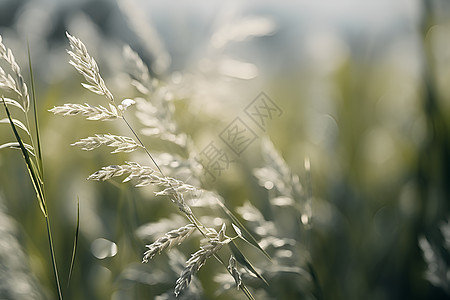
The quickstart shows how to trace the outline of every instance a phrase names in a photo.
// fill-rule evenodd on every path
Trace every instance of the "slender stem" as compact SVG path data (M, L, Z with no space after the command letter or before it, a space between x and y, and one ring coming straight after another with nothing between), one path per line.
M132 127L125 117L126 116L122 116L122 118L139 143L145 151L152 161L158 170L165 179L167 179L167 177L163 172L153 157L140 138L136 132ZM194 214L193 211L191 215L185 214L187 218L197 229L204 237L208 239L207 235L206 234L203 230L202 228L206 228L198 219ZM178 193L173 187L169 179L167 181L172 190L176 193Z
M39 130L38 117L36 99L35 84L32 66L30 48L27 41L28 57L30 75L31 87L31 92L33 104L33 109L35 125L36 137L36 144L37 148L35 148L34 141L32 137L31 140L33 147L37 153L36 159L40 174L42 180L44 176L43 163L41 147ZM26 120L28 128L32 128L29 125L28 114L26 114Z
M80 222L80 204L79 199L78 197L77 208L77 222L75 235L73 247L72 255L68 278L67 285L66 289L68 289L70 284L72 273L73 271L76 254L77 247L78 243L79 234Z
M145 151L152 161L153 163L164 178L167 179L167 177L163 172L151 154L142 141L138 135L124 116L122 116L122 118L139 143ZM202 235L206 238L208 237L206 235L200 227L205 227L193 214L191 215L186 215L189 221L193 223ZM167 181L171 189L176 193L178 193L173 187L169 179Z
M126 119L125 116L122 116L123 119L126 124L138 141L152 161L156 167L163 177L167 178L162 171L156 162L151 154L145 146L137 134L129 123ZM170 181L169 184L171 185Z
M178 191L175 190L172 184L165 174L163 172L151 154L142 141L138 135L124 116L122 116L122 118L139 143L145 151L152 161L162 176L166 179L168 184L174 193L178 194ZM204 228L203 224L193 215L193 212L191 212L191 215L186 214L187 218L193 223L202 234L206 237L204 233L200 228L200 226Z
M155 160L138 135L124 116L122 116L122 118L139 143L143 148L154 164L163 177L167 178ZM205 232L203 230L205 227L192 212L192 214L191 215L185 214L187 218L197 229L205 238L209 239ZM179 193L173 188L173 186L170 181L171 180L167 180L168 184L175 193Z
M31 142L36 152L36 156L37 168L39 173L38 176L42 179L39 181L42 199L42 201L45 205L45 201L44 176L43 162L39 130L38 117L36 99L35 83L34 78L32 67L30 48L27 41L28 58L31 86L31 93L33 104L34 123L34 127L36 134L36 146L33 139L30 135ZM50 221L47 210L45 216L47 232L52 263L53 269L54 274L58 292L58 299L63 300L60 282L57 267L52 236L51 232ZM28 114L25 114L27 125L30 129Z
M50 221L48 216L45 217L46 222L47 232L49 243L53 268L54 275L57 286L58 294L58 299L61 300L63 299L62 295L61 290L58 273L55 256L54 252L54 248L52 238L51 230L50 225Z

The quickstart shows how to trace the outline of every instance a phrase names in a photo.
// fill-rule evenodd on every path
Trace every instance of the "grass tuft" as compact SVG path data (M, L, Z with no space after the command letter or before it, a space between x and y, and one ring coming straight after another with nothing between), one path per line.
M5 47L0 36L0 57L10 65L13 75L6 73L2 68L0 71L0 86L13 91L22 102L22 105L18 100L6 99L2 96L2 102L4 106L8 121L17 142L4 144L3 147L16 148L20 149L36 194L40 209L46 221L46 228L50 253L58 299L62 299L62 294L56 261L49 216L46 203L43 174L43 163L36 105L36 98L34 88L34 81L32 68L30 51L28 46L29 70L32 83L32 93L35 133L34 138L31 134L28 115L30 104L27 85L24 80L18 65L11 50ZM26 120L25 124L17 120L12 118L11 113L7 106L10 104L19 107L24 114ZM23 129L27 134L30 144L26 144L18 132L17 128Z

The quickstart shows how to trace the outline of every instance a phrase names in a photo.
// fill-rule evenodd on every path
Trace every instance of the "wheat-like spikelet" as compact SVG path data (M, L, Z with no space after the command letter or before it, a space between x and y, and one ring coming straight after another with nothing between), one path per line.
M188 224L178 229L170 231L153 243L145 247L150 248L144 254L142 262L147 263L149 259L152 259L156 254L160 254L163 250L169 249L175 245L179 245L180 244L195 231L196 227L192 224Z
M185 149L187 145L187 134L178 132L178 127L173 118L173 105L167 98L170 93L167 89L159 84L154 87L155 91L152 95L152 102L146 100L142 98L136 98L136 116L144 127L140 131L143 135L159 137L159 138L176 144Z
M22 105L18 102L16 100L4 97L3 97L1 98L0 99L0 104L6 103L7 105L11 105L16 107L22 110L22 112L26 113L26 112ZM1 83L0 85L1 87Z
M16 128L19 128L25 132L29 138L30 145L23 140L12 142L8 142L0 145L0 149L6 148L19 149L23 146L28 153L36 160L36 154L31 133L29 129L28 114L30 104L27 86L21 74L19 65L16 62L12 50L4 45L2 41L2 37L0 34L0 60L4 60L9 64L14 75L14 77L6 73L0 66L0 89L6 89L11 90L17 94L22 101L22 105L19 101L1 96L0 99L0 104L4 105L6 110L9 105L19 108L24 113L25 123L13 117L9 116L9 112L7 112L8 118L0 119L0 124L4 123L9 124Z
M218 28L211 38L211 45L216 48L219 49L224 47L231 42L238 42L253 37L262 36L266 36L270 35L274 33L276 29L276 25L273 20L267 17L254 16L252 17L245 17L237 20L233 20L233 23L229 23L225 24Z
M304 189L297 175L292 173L284 160L275 148L272 142L267 138L263 140L262 147L262 152L265 162L265 167L254 169L254 175L258 178L260 185L269 190L273 188L277 191L277 197L271 197L270 201L273 205L282 206L297 206L301 214L300 218L302 223L306 226L310 226L312 216L311 199L311 189L309 185ZM309 159L305 159L305 168L308 173L310 172L310 163Z
M0 57L4 60L10 65L15 77L15 79L9 74L7 74L0 66L0 87L5 87L12 90L17 93L20 97L23 103L23 109L28 112L30 104L28 89L20 70L19 66L16 62L13 54L11 49L8 48L3 44L1 34L0 36Z
M16 119L12 119L12 121L16 127L17 127L21 129L26 132L28 136L31 136L29 131L25 124L24 124L20 121ZM9 119L7 118L5 118L0 120L0 123L10 123ZM3 102L2 100L1 102ZM5 102L6 104L6 101Z
M17 142L10 142L8 143L7 143L0 145L0 149L7 148L16 149L20 149L20 144ZM34 149L32 146L26 143L23 143L23 144L25 148L28 152L30 154L34 157L35 156Z
M135 103L135 101L130 99L125 99L119 107L115 104L113 96L107 88L99 72L98 66L93 58L89 55L85 46L79 39L66 33L69 40L72 51L67 51L71 58L70 64L74 66L85 78L91 85L83 84L84 87L98 94L103 95L110 101L110 111L102 106L95 107L88 104L83 105L75 104L67 104L55 107L49 111L56 114L69 115L74 115L81 114L85 116L90 120L110 120L122 118L134 134L134 131L126 120L122 115L127 106ZM152 184L165 187L165 189L156 195L168 195L173 202L178 206L180 210L188 215L193 214L185 202L181 193L191 190L195 190L195 188L181 181L171 178L166 177L156 164L159 173L148 167L143 167L136 163L129 163L126 165L113 165L105 167L91 175L87 179L96 180L105 180L125 174L129 174L124 182L137 178L137 187ZM96 148L102 144L114 147L119 147L112 153L119 152L129 152L139 147L135 141L127 138L110 135L98 135L80 141L74 144L82 147L86 150L90 150ZM137 63L141 79L149 78L150 76L142 61L138 59L137 54L130 54ZM158 108L164 108L164 112L169 112L167 101L163 101ZM142 143L140 142L141 147L143 147L154 162L153 158Z
M237 266L236 259L233 257L235 256L230 256L229 263L229 264L227 268L231 274L235 281L236 285L236 287L238 290L242 283L241 275L239 271L238 272L236 264Z
M207 259L216 254L224 245L228 244L232 240L225 235L226 226L224 222L221 229L215 238L209 239L207 244L201 247L198 251L191 255L190 259L186 262L186 266L187 265L176 282L175 295L178 296L182 290L188 287L190 283L192 278L199 270L205 263Z
M137 53L128 46L125 46L123 52L124 59L128 62L128 72L131 78L131 84L141 93L147 97L151 97L151 101L139 97L135 99L136 105L136 115L139 121L146 127L140 130L142 134L148 136L154 136L159 138L176 144L183 148L187 147L187 135L178 131L177 125L173 117L174 106L171 102L172 94L170 88L156 78L151 78L150 74L147 67Z
M103 145L116 148L116 149L110 153L131 152L142 146L135 142L132 138L124 136L120 136L109 134L97 134L93 137L88 137L81 140L70 145L79 146L83 150L89 151L99 147Z
M18 94L20 94L20 91L17 89L16 84L13 78L10 74L6 74L6 73L1 66L0 69L0 87L8 88L8 89L12 90Z
M98 66L95 60L88 54L86 46L81 42L81 40L73 36L66 32L66 34L69 40L72 51L67 51L71 57L70 64L75 67L78 72L84 76L84 78L91 84L86 84L82 83L83 87L97 94L105 96L110 102L114 104L114 97L106 86L106 85L99 72Z
M114 120L121 117L119 114L117 109L112 105L110 105L111 111L102 106L92 106L86 103L84 105L80 104L73 104L69 103L62 106L56 106L48 111L65 116L72 116L80 114L84 116L89 120L107 121Z
M265 167L254 169L254 175L259 179L259 184L269 190L274 189L277 194L273 194L270 200L273 205L280 206L294 206L299 205L302 214L301 218L303 223L305 224L309 223L312 215L311 208L311 202L310 187L308 186L304 189L297 175L293 174L280 154L278 153L270 139L267 138L263 140L262 147L262 152L265 162ZM310 163L307 158L305 161L305 168L308 173L310 169Z
M195 187L173 178L164 176L150 167L141 165L135 162L127 162L127 165L112 165L102 168L89 176L88 179L93 180L105 181L113 177L121 176L125 174L130 174L122 182L127 182L133 179L137 181L135 185L137 187L143 187L151 184L164 187L165 189L156 193L157 196L166 195L170 198L173 203L175 203L182 212L188 215L192 215L192 212L188 205L186 204L182 193L189 192L198 192L199 190Z
M145 127L140 132L144 135L157 137L163 140L169 141L178 145L183 148L186 148L188 138L186 134L178 132L177 124L173 117L174 106L172 102L173 94L170 87L155 78L151 78L147 67L137 53L132 50L129 46L124 47L123 55L129 66L128 71L131 78L131 84L135 86L137 90L149 98L151 95L151 99L136 98L136 115L139 120Z
M14 126L24 131L30 139L32 137L28 128L28 118L27 114L30 106L28 90L21 73L19 65L16 62L12 50L8 48L3 44L1 34L0 36L0 60L6 61L11 68L14 75L14 77L10 74L5 72L3 68L0 67L0 89L7 89L16 93L22 101L22 105L19 101L1 96L0 101L1 105L10 105L19 108L24 113L25 119L25 123L13 117L1 119L0 123L13 123ZM0 149L6 148L21 149L19 142L9 142L0 145ZM28 153L35 157L35 150L33 146L22 141L22 143ZM31 139L31 145L33 142Z
M137 180L136 186L139 187L145 186L151 184L167 188L156 195L171 195L175 192L182 193L189 191L197 191L197 188L174 178L164 176L150 167L146 166L142 166L136 162L127 162L127 165L112 165L104 167L92 174L87 178L90 180L97 180L104 181L114 177L121 176L125 174L130 174L122 182L127 182L133 179Z
M188 145L190 141L189 136L184 133L179 131L176 120L173 118L174 110L173 99L177 89L155 78L151 78L148 68L136 52L132 50L129 46L125 46L123 52L123 56L127 63L127 71L131 78L131 84L141 93L145 95L146 99L139 97L135 98L136 108L136 116L144 127L140 131L143 135L156 137L162 140L171 142L179 146L189 153Z
M113 177L121 176L125 174L129 174L129 176L123 180L125 182L130 180L134 177L140 177L151 176L155 171L151 168L146 166L142 166L135 162L127 162L127 165L112 165L105 167L103 167L99 170L92 174L87 178L90 180L95 180L104 181L109 179Z
M291 172L283 158L280 155L275 148L272 142L268 138L264 138L262 142L262 153L266 164L264 168L256 169L254 171L255 176L259 179L261 185L264 186L267 182L271 182L276 189L283 195L292 195L294 191L293 181L295 176ZM301 186L299 182L298 183L297 189L300 190Z
M132 50L130 46L126 45L123 49L123 56L127 64L128 70L129 75L131 76L132 80L131 84L136 87L137 90L143 94L150 95L150 93L153 89L153 87L156 81L151 79L149 71L146 65L142 60L138 54L133 50Z

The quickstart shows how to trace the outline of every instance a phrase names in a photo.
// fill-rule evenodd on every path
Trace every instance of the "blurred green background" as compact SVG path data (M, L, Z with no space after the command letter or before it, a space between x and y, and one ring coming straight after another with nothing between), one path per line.
M50 1L0 0L0 31L5 45L11 48L28 81L27 40L30 46L35 79L44 159L46 190L58 265L65 299L151 299L173 289L178 273L169 270L166 253L156 257L148 264L140 264L147 240L139 238L138 227L178 213L166 199L154 197L151 189L138 189L126 184L86 181L89 175L103 166L122 163L131 158L123 154L110 155L107 148L87 153L69 144L96 133L127 134L126 127L110 122L90 122L80 118L64 118L47 112L53 106L65 103L88 103L105 106L104 100L81 88L83 80L68 63L66 30L81 39L97 62L108 86L118 100L137 96L125 74L126 66L121 54L123 45L129 44L148 64L153 76L167 83L174 92L175 116L181 130L191 136L196 149L201 150L211 141L219 141L219 133L236 117L245 118L244 108L263 90L283 113L269 122L265 128L254 127L257 138L215 182L209 182L206 187L219 193L233 212L248 200L269 220L280 222L284 237L294 236L298 225L294 217L289 224L289 212L273 210L269 203L270 196L253 175L253 169L264 167L260 145L264 136L268 136L293 173L298 175L304 187L308 184L304 163L306 156L311 160L312 190L312 224L308 240L296 239L301 245L298 255L309 259L322 289L313 295L325 299L450 299L449 232L439 229L449 217L450 175L450 3L446 1L341 1L337 3L273 1L228 2L210 1ZM56 299L45 224L19 150L0 149L0 256L0 299ZM215 262L206 265L199 273L205 299L243 297L239 292L217 296L218 284L211 279L221 267ZM286 274L285 281L273 281L267 292L272 299L295 299L304 295L290 292L302 280ZM73 276L68 287L68 274L76 224L77 198L80 203L80 236ZM177 151L172 145L147 140L147 145L154 154ZM12 141L14 137L8 124L0 124L0 144ZM187 258L199 245L195 240L179 248ZM425 260L419 241L426 239L433 249ZM170 225L154 233L158 237L177 226ZM103 242L107 249L99 253L95 247ZM429 280L433 270L439 270L437 280ZM249 256L259 257L248 247Z

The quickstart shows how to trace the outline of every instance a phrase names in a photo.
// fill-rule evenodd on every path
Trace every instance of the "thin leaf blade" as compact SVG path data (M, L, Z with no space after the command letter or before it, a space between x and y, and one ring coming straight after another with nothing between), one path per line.
M244 238L242 237L242 233L240 229L240 228L233 223L232 222L232 226L236 233L239 237Z
M73 271L76 254L76 252L78 245L79 233L80 221L80 207L79 200L78 198L77 207L77 221L75 234L73 248L72 255L69 272L68 279L67 288L69 288L71 277Z
M246 228L234 214L223 204L220 200L216 199L219 205L223 210L232 220L235 224L233 224L233 228L237 227L239 228L241 233L240 237L245 241L255 247L259 250L271 261L273 261L272 260L269 254L263 249L261 247L258 243L254 237Z
M25 160L29 174L33 184L33 186L36 192L40 207L42 212L47 219L47 215L48 216L41 183L42 181L39 176L39 173L36 173L36 169L22 140L11 117L10 112L5 101L3 101L4 106L14 134L21 150L23 156Z
M43 164L41 148L40 136L38 123L38 119L36 103L35 83L34 79L32 67L31 57L29 44L27 42L28 61L29 65L30 77L31 84L32 98L33 103L34 121L36 135L37 161L39 169L40 175L43 179L44 176L43 169Z

